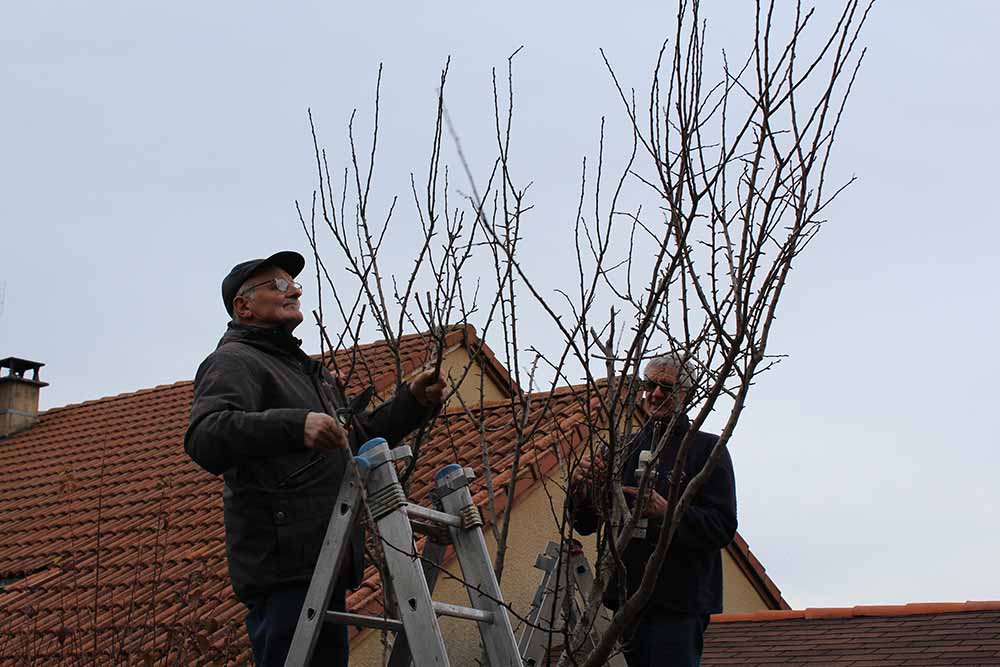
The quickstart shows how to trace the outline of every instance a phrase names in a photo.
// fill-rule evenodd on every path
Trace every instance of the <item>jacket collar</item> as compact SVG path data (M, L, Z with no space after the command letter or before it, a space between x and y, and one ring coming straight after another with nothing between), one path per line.
M661 420L650 419L643 427L644 432L644 437L650 441L644 446L649 447L654 437L662 435L669 426L672 418L668 418ZM687 432L690 427L690 420L686 414L681 414L676 417L670 436L672 441L679 441Z
M219 346L232 342L240 342L273 353L282 353L297 357L306 355L301 350L302 340L293 336L291 332L283 326L269 327L258 327L230 322L225 333L219 342Z

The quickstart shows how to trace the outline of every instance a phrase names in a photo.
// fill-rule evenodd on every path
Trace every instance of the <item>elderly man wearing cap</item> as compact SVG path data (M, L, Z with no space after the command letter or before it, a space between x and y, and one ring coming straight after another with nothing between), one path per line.
M700 662L704 634L711 614L722 611L722 550L733 540L737 526L735 480L729 452L722 450L722 458L684 513L661 567L650 600L638 620L623 639L624 656L629 667L696 667ZM689 447L678 476L678 497L705 464L719 436L691 429L691 423L685 413L693 390L693 369L680 354L663 354L648 361L645 371L643 407L648 420L623 453L622 481L625 498L631 503L638 493L641 452L654 449L664 435L666 439L643 510L648 526L644 535L634 535L621 556L624 568L605 590L604 605L617 610L625 598L635 593L659 538L661 523L667 511L671 479L682 441L690 434ZM604 464L584 458L573 471L567 507L576 530L585 535L595 532L600 519L598 490Z
M370 413L356 417L357 428L347 430L333 415L344 406L344 396L324 365L304 353L292 332L303 320L299 302L302 287L293 280L305 266L301 254L287 251L237 264L222 282L222 297L231 320L215 351L199 366L194 383L194 399L184 447L191 458L208 472L225 478L223 495L229 572L235 595L249 607L246 624L257 666L283 666L350 453L360 445L358 430L396 442L422 423L441 402L444 384L431 370L420 374L409 384L400 384L393 399ZM345 589L358 586L363 568L363 535L358 528L355 533L330 608L344 610ZM326 625L316 647L313 664L346 665L348 657L347 627Z

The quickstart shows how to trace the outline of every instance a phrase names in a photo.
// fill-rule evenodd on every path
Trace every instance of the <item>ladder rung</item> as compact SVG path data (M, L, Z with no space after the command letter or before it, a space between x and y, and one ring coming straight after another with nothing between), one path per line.
M432 542L439 544L447 545L452 543L451 537L448 527L434 522L428 521L418 518L410 518L411 528L414 533L428 536Z
M403 631L403 625L401 621L395 619L369 616L347 612L327 611L325 615L325 621L330 623L388 630L393 631L398 633Z
M403 506L406 514L412 518L418 518L437 523L460 528L463 526L462 521L458 516L424 507L416 504L408 504Z
M347 612L327 611L325 617L326 622L330 623L390 630L398 633L403 630L402 623L397 619L369 616ZM485 623L493 623L494 618L492 613L458 605L438 601L434 601L433 606L437 615L448 616Z
M410 521L410 525L413 529L414 534L419 535L425 535L430 538L431 542L436 542L439 544L451 544L451 535L448 531L448 527L437 523L433 523L429 521L424 521L420 519L414 519Z
M494 623L494 618L493 613L463 606L434 601L433 605L435 612L439 615L449 616L468 620L472 620L483 623Z

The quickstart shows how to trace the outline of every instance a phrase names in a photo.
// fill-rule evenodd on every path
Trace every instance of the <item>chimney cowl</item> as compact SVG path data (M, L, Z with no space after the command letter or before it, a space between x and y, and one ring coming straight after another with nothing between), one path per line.
M0 358L0 438L4 438L29 428L37 420L40 389L49 384L39 379L39 369L45 364L15 357ZM26 377L30 371L32 377Z

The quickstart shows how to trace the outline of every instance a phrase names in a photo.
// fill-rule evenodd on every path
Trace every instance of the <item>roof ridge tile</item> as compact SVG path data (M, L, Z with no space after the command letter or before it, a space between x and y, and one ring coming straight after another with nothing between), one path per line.
M775 621L794 619L811 620L842 618L891 617L993 611L1000 611L1000 600L994 601L940 602L924 602L890 605L861 605L850 607L809 607L797 610L771 610L748 613L727 613L712 615L712 623L758 622Z

